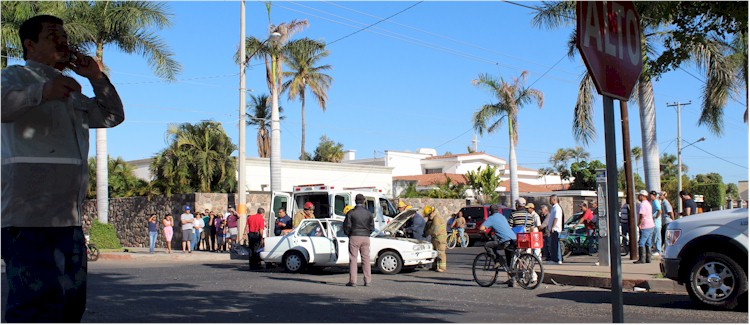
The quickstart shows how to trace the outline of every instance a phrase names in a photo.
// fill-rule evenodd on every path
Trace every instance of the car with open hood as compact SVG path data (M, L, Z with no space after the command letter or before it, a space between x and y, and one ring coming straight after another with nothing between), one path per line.
M349 265L349 255L348 250L349 238L344 233L342 220L338 218L325 218L323 219L305 219L292 231L285 235L266 238L263 250L260 254L262 260L268 263L280 263L287 271L298 272L307 267L331 267L336 266L345 267ZM383 228L372 232L370 243L370 256L371 262L382 274L395 274L406 268L414 268L418 266L431 264L438 255L430 242L396 236L399 229L411 218L416 214L417 209L408 209L399 214ZM357 261L361 263L361 255Z

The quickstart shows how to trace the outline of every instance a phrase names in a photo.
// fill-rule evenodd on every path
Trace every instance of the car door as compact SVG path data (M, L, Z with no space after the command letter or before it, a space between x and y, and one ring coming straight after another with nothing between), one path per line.
M335 193L333 196L333 208L334 206L332 217L337 218L343 218L346 216L343 212L345 207L349 205L355 205L351 203L351 196L347 193L342 192L340 193Z
M335 262L335 249L332 235L328 228L328 223L315 219L307 219L302 222L297 233L300 243L310 254L310 262L320 266L331 265Z
M365 203L367 208L371 213L374 219L374 224L375 230L380 230L387 224L380 209L379 203L375 197L371 197L365 196L366 201Z
M349 253L348 249L349 243L349 239L346 235L343 230L343 222L339 221L332 221L330 224L332 233L334 236L334 247L336 254L336 265L348 265L349 261ZM361 259L361 256L358 255L358 263Z
M270 214L270 219L267 223L268 227L268 232L269 236L274 236L274 231L277 211L281 208L283 208L289 216L293 216L294 211L290 211L291 207L289 203L291 200L291 194L284 192L273 192L272 199L271 209Z

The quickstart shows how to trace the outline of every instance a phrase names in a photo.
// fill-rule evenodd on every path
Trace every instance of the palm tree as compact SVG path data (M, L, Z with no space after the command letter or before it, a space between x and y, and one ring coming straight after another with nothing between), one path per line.
M259 157L264 158L268 158L270 155L270 140L268 128L270 127L271 113L270 106L269 108L270 99L268 95L263 94L258 96L251 95L251 102L246 106L253 111L253 114L247 114L247 124L251 126L257 126L258 132L256 139ZM283 108L279 106L279 113L283 112ZM285 116L280 116L280 120L284 120Z
M212 192L212 185L214 190L225 185L226 180L234 169L234 162L230 157L231 152L236 151L236 146L231 143L231 139L226 135L220 123L209 121L203 121L196 125L185 123L169 130L180 149L187 153L190 158L190 164L194 173L193 174L198 180L197 188L202 192Z
M722 112L730 89L739 89L737 80L744 80L744 89L747 93L747 41L746 34L740 33L728 52L726 46L722 47L720 39L714 35L683 45L692 49L693 61L706 72L707 79L704 94L703 110L698 124L705 124L715 133L720 134L722 119ZM651 43L655 37L661 33L660 28L671 23L670 15L659 12L659 6L644 2L635 4L643 17L661 17L642 20L643 32L643 69L634 95L639 107L643 148L645 149L644 162L647 188L660 191L658 145L656 140L654 99L648 56L653 56L655 51ZM596 135L592 117L593 113L594 89L590 76L586 73L581 81L578 98L574 111L574 134L577 140L585 144ZM565 26L575 26L575 0L552 3L544 3L541 9L532 20L532 24L550 29ZM575 48L575 34L574 32L569 43L568 53L571 57L577 52ZM725 52L737 54L732 60L725 58Z
M547 186L547 176L554 175L556 170L550 167L545 167L543 168L539 168L538 170L538 174L539 174L538 178L543 178L545 182L545 186Z
M662 180L663 179L671 178L676 179L678 174L677 163L677 157L672 154L663 153L660 159L661 173ZM683 175L688 171L688 167L683 163L682 168Z
M501 127L501 122L507 118L510 148L509 151L510 171L511 203L519 197L517 171L517 162L515 149L518 139L518 111L526 104L536 101L540 109L543 105L543 93L536 89L525 87L527 71L523 71L519 77L514 79L512 83L505 82L502 78L498 79L486 74L479 75L479 78L472 81L473 85L483 87L491 91L498 101L497 103L484 105L481 109L474 113L473 118L474 129L478 131L481 135L485 129L489 134ZM490 124L487 128L487 124L491 119L496 119Z
M577 162L588 160L590 158L590 154L583 148L579 146L574 147L576 148L572 148L568 149L568 155Z
M292 41L288 43L285 49L285 61L289 66L291 71L282 73L284 77L289 78L283 83L282 92L287 92L289 100L294 100L299 96L301 104L301 121L302 127L300 160L305 159L305 141L306 137L305 126L305 94L308 87L317 101L322 110L326 111L327 91L333 79L331 76L327 75L324 71L333 69L330 65L316 66L317 62L329 55L329 51L325 49L325 44L308 38Z
M633 159L636 165L636 174L639 174L639 165L638 163L642 156L642 152L641 148L636 146L631 149L632 160Z
M66 3L66 16L71 23L66 25L66 29L72 30L71 44L85 48L94 48L96 57L102 65L105 45L114 45L123 52L130 54L138 54L145 57L149 65L154 71L156 75L167 80L174 80L177 74L181 71L181 67L173 58L173 54L168 48L165 42L151 32L151 28L160 30L171 25L170 16L164 3L145 1L72 1ZM106 204L109 197L107 171L107 130L102 128L96 130L97 184L97 199ZM99 222L107 223L107 212L104 208L99 210Z
M325 135L321 135L320 142L314 153L313 161L332 162L340 162L343 158L343 144L334 142Z

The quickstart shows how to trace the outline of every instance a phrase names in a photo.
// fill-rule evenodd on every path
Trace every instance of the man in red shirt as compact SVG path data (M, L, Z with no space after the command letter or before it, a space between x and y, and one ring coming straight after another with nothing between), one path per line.
M576 225L583 223L586 229L587 238L592 238L588 242L587 251L588 249L588 255L591 255L592 246L595 240L594 235L595 225L593 221L593 215L592 211L588 207L588 203L584 201L580 206L583 212L582 216L579 220Z
M261 266L261 262L258 250L263 245L263 231L265 227L264 212L266 211L262 208L258 208L257 214L251 215L247 217L245 232L245 236L248 237L250 254L249 263L250 270L258 270Z

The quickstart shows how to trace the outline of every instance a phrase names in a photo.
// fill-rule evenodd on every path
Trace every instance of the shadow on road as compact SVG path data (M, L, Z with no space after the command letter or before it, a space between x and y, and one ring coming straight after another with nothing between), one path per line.
M349 300L341 292L321 293L306 293L302 292L262 294L252 291L252 287L242 290L198 290L197 286L181 281L179 276L167 279L163 283L153 284L137 284L127 283L134 277L116 273L89 274L89 292L87 308L83 321L100 323L117 322L133 323L138 322L163 323L205 322L218 323L251 322L276 323L317 323L345 319L350 323L363 323L367 322L388 323L397 318L399 323L424 323L445 322L444 318L425 316L432 315L458 314L462 312L445 306L430 307L417 304L412 297L401 296L377 297L366 300ZM284 280L295 280L316 283L320 282L297 279L284 278ZM345 288L356 290L360 288Z
M623 292L623 305L634 306L655 307L677 309L693 310L702 308L690 300L689 296L682 294L674 294L658 293L640 292L636 293L630 292ZM540 294L539 297L568 300L580 303L599 304L609 304L612 300L610 291L580 291L570 290L572 291L553 292Z

